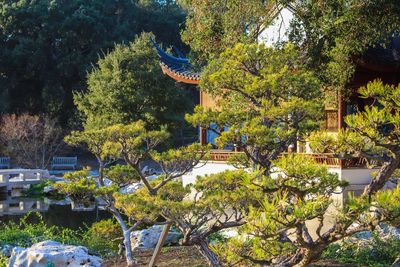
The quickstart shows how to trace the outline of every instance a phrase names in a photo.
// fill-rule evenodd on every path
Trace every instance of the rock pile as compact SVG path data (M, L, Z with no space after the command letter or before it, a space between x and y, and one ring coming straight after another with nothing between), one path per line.
M29 248L14 247L9 261L9 267L29 267L33 266L37 267L58 266L83 267L100 267L102 262L101 258L89 254L87 247L66 245L53 241L44 241L33 245Z

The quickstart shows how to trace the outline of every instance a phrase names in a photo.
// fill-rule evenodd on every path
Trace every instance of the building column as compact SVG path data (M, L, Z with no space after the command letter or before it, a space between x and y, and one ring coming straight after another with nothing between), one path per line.
M202 145L206 145L207 143L207 132L205 128L200 127L199 130L199 134L200 144Z

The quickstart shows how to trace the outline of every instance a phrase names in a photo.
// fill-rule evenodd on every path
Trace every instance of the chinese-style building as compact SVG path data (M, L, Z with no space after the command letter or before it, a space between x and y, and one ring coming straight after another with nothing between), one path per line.
M356 69L353 77L347 88L350 93L345 97L337 96L336 105L326 107L325 114L325 129L333 134L346 126L344 122L344 117L357 111L362 110L364 106L370 104L368 99L359 98L357 94L357 89L376 79L381 79L384 83L396 85L400 83L400 38L393 38L390 43L385 48L381 47L369 48L363 56L353 58L356 65ZM306 146L297 145L297 153L304 153L312 157L319 163L326 165L332 173L337 173L340 179L348 181L350 185L346 190L361 193L366 185L370 183L371 179L371 174L377 169L369 169L367 160L360 158L341 158L337 155L321 153L314 153ZM200 74L192 71L189 60L181 56L177 57L168 54L155 44L160 60L160 65L164 74L168 75L178 83L198 85L200 80ZM190 174L182 178L185 184L192 183L198 175L202 175L219 172L229 169L234 169L234 167L228 164L227 159L236 151L230 150L218 150L216 149L211 151L211 160L202 167L195 170ZM213 98L205 92L199 91L200 105L206 108L216 109L217 105ZM212 143L215 137L214 132L199 128L199 142L203 144Z

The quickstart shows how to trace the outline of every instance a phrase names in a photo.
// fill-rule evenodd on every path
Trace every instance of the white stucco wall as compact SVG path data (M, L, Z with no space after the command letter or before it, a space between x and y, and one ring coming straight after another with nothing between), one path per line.
M358 169L344 169L342 170L341 179L348 182L352 185L354 185L369 184L371 181L373 172L377 172L379 169L368 169L364 168L360 169L356 168Z
M230 165L225 162L214 162L210 161L205 164L203 163L199 163L199 167L194 168L191 172L187 174L182 176L182 182L184 186L188 185L189 184L194 184L198 176L203 176L207 174L213 174L225 171L226 170L233 170L237 169L234 166Z
M357 168L351 169L331 168L327 169L332 173L336 173L339 179L346 181L350 184L342 193L338 187L338 191L340 193L332 195L335 205L342 205L350 192L354 192L355 195L359 195L364 191L365 186L369 184L372 178L372 173L378 171L378 169ZM189 173L183 176L182 177L182 182L184 186L195 183L197 177L211 174L219 173L228 170L235 170L235 167L225 162L218 162L210 161L205 164L201 163ZM394 186L388 185L389 188ZM276 171L275 175L279 174Z

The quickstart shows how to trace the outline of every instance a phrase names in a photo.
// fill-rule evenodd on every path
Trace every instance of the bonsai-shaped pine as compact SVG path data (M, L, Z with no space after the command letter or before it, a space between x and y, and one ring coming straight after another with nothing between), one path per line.
M364 198L350 198L344 206L337 205L340 198L334 199L332 195L339 194L346 183L339 180L336 174L329 173L326 167L318 164L308 157L293 154L272 162L273 166L280 171L267 177L262 170L252 172L241 170L227 171L198 178L193 187L183 187L180 181L172 181L158 191L158 195L152 195L143 187L134 195L115 194L117 207L131 218L137 218L137 211L148 210L147 214L160 214L166 221L174 224L183 234L182 245L196 245L212 266L228 266L237 264L271 266L304 266L319 259L322 252L332 243L361 231L372 230L382 221L391 222L400 219L400 207L391 200L400 198L400 189L378 193L372 205ZM238 236L222 243L210 244L210 236L223 230L231 229L238 230ZM153 186L160 182L155 180L149 183ZM380 212L375 214L372 210Z
M270 48L260 44L238 44L232 48L229 48L217 59L209 63L202 76L200 89L214 96L218 104L218 110L210 110L200 106L196 107L194 114L185 116L188 121L214 132L219 136L218 143L220 147L233 144L247 156L242 158L240 164L254 169L261 165L264 171L269 172L271 161L275 159L282 153L287 151L289 146L296 147L297 141L301 140L306 132L318 129L320 125L319 120L322 114L322 105L321 94L318 81L313 74L304 67L299 52L290 44L281 49Z
M222 259L232 264L234 258L254 264L271 264L280 263L289 266L297 265L302 266L318 259L327 245L359 231L373 228L382 217L373 222L368 210L371 204L363 198L352 199L333 216L333 222L325 233L321 230L328 226L324 223L327 210L331 203L330 196L343 185L334 174L329 174L325 168L316 166L312 161L303 158L289 157L276 162L291 147L295 148L297 141L304 141L306 136L314 129L318 129L320 125L318 121L322 107L319 86L314 74L305 68L300 53L290 44L280 49L268 48L262 45L252 44L248 45L238 44L234 48L228 49L217 59L210 62L203 75L200 85L202 90L212 94L219 104L219 108L212 111L198 106L193 115L188 115L187 119L194 124L198 124L220 135L215 142L221 147L234 144L243 152L237 157L231 159L238 167L253 172L252 179L244 179L243 186L252 192L255 198L248 207L242 209L241 214L243 225L240 229L240 237L232 240L234 245L226 250L218 249L219 265ZM316 223L317 227L316 239L312 238L310 221ZM285 171L276 178L278 169ZM359 226L352 229L356 222Z
M329 135L323 132L316 132L310 138L311 148L317 152L331 152L343 155L349 157L360 157L368 160L371 166L380 166L380 168L370 184L365 188L364 195L371 196L382 188L393 176L399 167L400 161L400 129L399 125L400 117L400 104L399 100L400 92L400 86L386 85L380 80L374 80L358 90L360 97L367 99L371 99L371 105L365 106L363 110L359 110L355 114L347 116L345 120L347 128L335 136Z
M116 125L100 130L90 130L79 132L73 132L66 138L66 142L75 145L83 145L96 156L99 164L99 177L88 177L88 172L84 171L77 174L70 174L65 178L74 177L66 182L58 185L60 191L76 198L81 197L75 191L78 185L86 199L91 197L97 197L101 203L105 204L108 211L112 214L119 224L123 234L126 258L129 266L135 265L131 249L130 236L131 232L144 222L151 223L158 217L158 211L144 206L138 206L134 213L130 212L130 218L135 222L132 226L126 222L121 211L116 204L116 197L120 191L135 198L136 192L126 192L127 186L136 184L143 187L152 195L157 195L158 191L170 182L188 172L207 155L207 147L202 147L198 145L193 145L163 152L156 152L157 147L168 138L168 134L164 129L148 131L144 122L139 121L126 125ZM160 166L162 173L157 180L157 184L151 183L142 168L147 160L152 160ZM106 169L107 164L117 159L123 159L128 164L124 166L114 166Z
M252 202L257 204L248 206L248 210L243 219L247 222L238 229L239 235L231 239L227 243L215 245L213 249L219 255L229 264L241 263L246 265L277 266L305 266L319 259L323 251L332 243L362 231L373 230L381 222L394 222L400 218L400 206L396 202L400 196L400 188L393 190L381 192L374 195L373 202L368 202L366 198L356 198L352 197L345 203L335 203L334 193L339 193L346 183L338 179L337 175L329 172L326 167L316 163L311 159L301 155L291 155L283 157L273 164L279 171L273 176L262 176L255 179L246 180L244 184L253 194L248 194L255 197Z
M125 214L129 215L134 218L136 215L136 210L141 210L147 208L157 212L168 222L172 223L183 234L182 245L197 246L201 252L207 259L212 266L220 266L220 262L218 258L210 248L209 243L210 236L222 230L243 225L243 210L246 210L249 205L254 198L249 194L253 194L242 185L242 179L251 174L239 169L238 171L227 171L203 177L199 177L193 189L188 186L184 187L180 181L174 181L160 189L158 195L151 195L148 190L140 189L136 195L127 195L119 194L117 198L117 206L123 210ZM150 183L157 183L157 181L153 181Z

